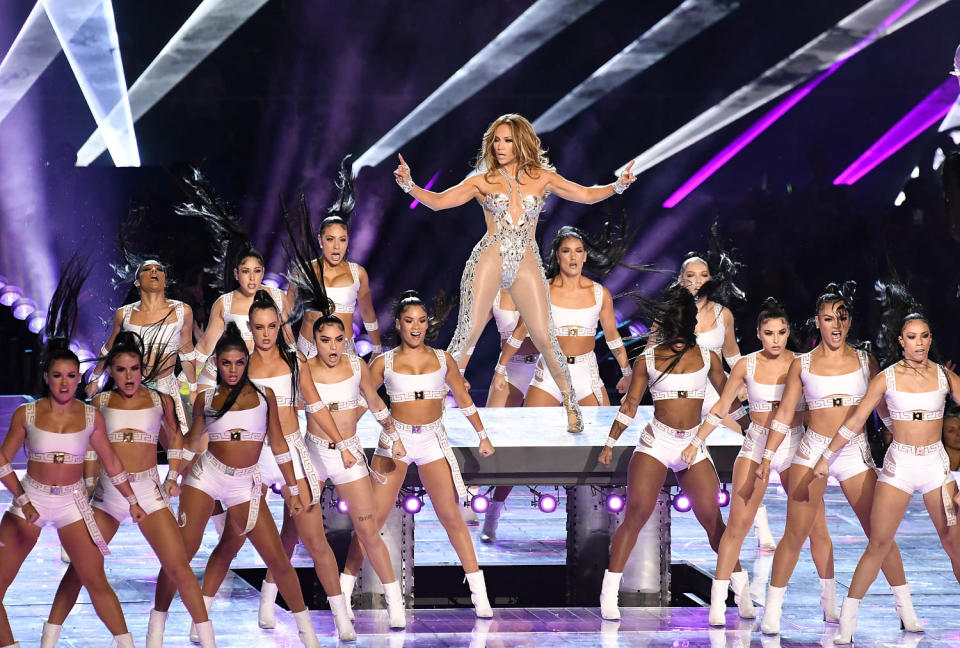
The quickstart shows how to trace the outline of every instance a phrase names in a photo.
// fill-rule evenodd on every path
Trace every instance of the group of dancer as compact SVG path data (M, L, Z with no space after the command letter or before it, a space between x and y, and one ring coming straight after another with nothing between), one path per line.
M430 305L413 290L400 295L392 312L397 345L384 353L366 271L348 260L349 221L355 205L350 173L341 172L339 198L315 232L302 197L295 215L283 210L292 285L285 293L262 285L266 263L247 235L199 174L185 181L196 199L177 211L202 220L216 240L220 295L195 346L192 310L167 296L168 268L160 259L137 256L124 245L121 273L133 282L138 299L119 308L87 388L90 405L74 398L82 381L79 359L67 347L86 270L76 259L67 265L49 310L43 367L45 397L17 409L0 450L0 478L16 499L0 523L5 559L0 567L0 595L5 594L45 524L56 526L70 561L43 629L41 646L54 647L81 586L87 588L96 611L120 646L133 646L119 603L103 572L108 543L128 514L136 522L161 563L147 634L147 648L161 647L169 608L177 591L192 618L191 638L205 648L216 645L209 615L231 562L248 537L270 570L261 590L259 626L274 628L276 595L283 594L305 646L320 646L290 560L298 541L307 549L329 601L340 640L356 639L350 599L365 556L382 582L390 627L406 626L404 598L380 530L395 505L409 465L413 463L463 567L477 617L493 615L460 502L470 499L442 424L448 392L478 434L480 456L495 452L462 376L481 332L492 317L503 342L486 406L563 406L567 431L583 431L581 407L610 404L593 349L599 329L621 370L616 389L625 395L600 461L609 464L612 446L631 422L646 389L654 400L654 420L642 432L628 471L627 514L614 539L600 599L603 618L618 619L617 594L625 562L672 468L719 557L708 622L722 625L729 586L743 618L756 616L738 555L747 531L760 516L770 468L778 471L789 496L787 530L777 550L761 629L776 634L787 581L807 536L822 580L824 620L841 622L841 637L851 636L858 602L881 567L893 588L905 628L919 630L893 534L912 491L920 488L958 576L960 548L953 501L956 490L938 440L944 395L960 393L956 375L929 360L930 330L926 319L910 310L887 350L902 342L905 354L879 376L877 361L846 343L853 309L849 295L831 284L815 305L821 344L805 355L787 349L790 321L774 299L765 303L756 328L763 350L740 358L731 311L723 305L733 286L733 262L719 250L689 256L660 300L636 298L652 326L646 348L632 365L616 326L611 292L582 272L603 276L623 261L631 236L608 227L598 242L573 226L559 229L545 270L533 235L547 195L590 204L624 192L635 180L629 166L612 184L585 187L564 179L552 168L530 123L520 115L503 115L484 133L475 174L444 192L418 188L403 157L393 175L401 189L431 209L453 208L475 199L483 208L488 230L470 255L463 273L456 330L446 350L430 347L450 306L441 298ZM836 610L832 549L821 498L828 473L837 478L871 540L840 612ZM720 424L746 433L735 467L730 522L725 527L717 502L719 481L704 442ZM326 539L319 499L328 478L347 505L354 532L342 572ZM862 429L873 408L890 417L894 440L878 484ZM221 535L199 582L189 566L212 516ZM383 429L369 466L356 434L357 421L368 409ZM358 311L375 350L368 363L356 356L353 321ZM268 484L281 484L285 510L279 532L264 500ZM508 489L498 489L480 539L492 542ZM8 463L22 444L29 451L26 476L19 480ZM0 647L16 646L5 611L0 605ZM165 447L170 469L161 482L154 452L158 442ZM890 289L890 318L907 294ZM187 408L179 393L184 382L190 396ZM389 406L376 393L385 385ZM745 389L750 410L739 402Z

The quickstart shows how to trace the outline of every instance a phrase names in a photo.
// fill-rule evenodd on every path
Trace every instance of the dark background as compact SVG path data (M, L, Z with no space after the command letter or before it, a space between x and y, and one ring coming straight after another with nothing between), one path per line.
M198 223L173 215L173 206L183 198L177 179L191 166L200 166L249 228L273 272L283 272L278 195L290 203L304 190L316 220L335 195L332 183L341 156L361 154L521 14L531 3L502 0L473 3L427 0L402 3L371 0L341 3L271 0L135 125L143 167L115 169L106 153L90 168L73 167L75 152L96 126L64 56L59 56L0 125L0 193L0 223L29 217L38 248L25 251L0 242L0 272L42 303L51 286L34 285L28 267L47 263L53 276L77 248L97 263L83 298L80 337L96 350L108 331L102 323L125 296L110 287L108 262L117 261L116 232L131 206L142 207L148 216L136 245L169 261L184 297L201 313L215 295L201 295L201 267L210 260L210 240ZM950 2L857 55L672 211L659 206L689 176L771 107L772 103L642 174L627 194L590 207L549 199L539 232L547 242L561 225L574 224L598 234L605 219L625 214L640 236L628 261L675 271L685 251L705 248L709 224L716 219L745 266L737 280L749 299L733 306L744 353L758 347L753 331L757 304L770 294L782 299L797 324L813 314L813 302L826 281L855 279L860 286L854 328L861 338L873 338L878 323L872 281L889 273L889 258L931 313L942 356L960 358L952 327L957 320L957 238L944 219L938 177L930 167L935 148L955 148L934 126L852 187L834 187L831 180L946 77L960 33L960 5ZM737 11L542 139L562 175L585 184L611 182L616 168L757 76L865 3L861 0L810 0L794 3L745 0ZM421 185L439 170L436 189L456 184L467 174L487 124L504 112L535 118L680 3L660 0L606 0L401 149ZM393 300L403 289L416 288L429 297L442 289L456 294L463 264L485 225L476 204L440 213L410 206L392 179L394 155L378 166L360 171L350 258L367 267L382 328L389 328ZM196 6L196 2L115 0L114 5L126 78L132 83ZM1 315L3 392L22 391L28 333L4 311ZM18 0L0 4L0 53L8 48L34 3ZM605 282L614 293L636 287L653 296L672 275L638 278L620 269ZM497 339L486 333L468 375L476 387L487 387ZM892 206L914 166L921 168L903 207ZM634 312L630 300L616 303L623 322ZM437 344L445 347L454 325L452 316Z

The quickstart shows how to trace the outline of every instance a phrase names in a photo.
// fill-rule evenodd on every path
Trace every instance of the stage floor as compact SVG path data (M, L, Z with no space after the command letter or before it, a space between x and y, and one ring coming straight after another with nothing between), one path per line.
M624 608L621 623L602 622L597 608L497 609L493 620L477 621L469 609L420 609L408 611L410 623L405 632L389 631L384 611L357 611L358 646L457 646L509 648L520 646L675 646L680 647L829 646L837 627L820 622L818 578L807 553L803 554L789 588L784 612L783 633L780 637L761 637L756 622L740 621L731 607L726 631L706 628L707 608ZM882 576L871 590L862 610L856 646L906 646L943 647L960 645L957 583L919 499L915 496L898 538L919 615L930 630L921 636L899 631L892 598ZM508 503L496 546L479 543L479 527L471 527L482 565L562 563L565 555L565 515L562 501L557 513L544 515L531 507L526 489L517 488ZM37 648L42 624L63 569L55 533L48 527L4 599L15 635L23 648ZM258 592L238 576L229 575L211 613L221 648L299 646L290 614L278 609L276 631L261 631L256 624ZM112 544L113 554L107 558L108 575L117 591L138 646L143 645L157 562L134 527L125 523ZM835 548L839 596L843 596L865 540L838 488L830 487L826 495L829 521ZM712 572L715 560L692 513L673 513L673 562L690 562ZM59 645L71 648L102 648L110 643L84 592L66 624ZM417 517L417 565L455 565L455 557L428 504ZM759 552L751 535L742 560L755 579L755 600L762 601L763 584L768 577L772 554ZM178 600L171 609L165 646L169 648L190 647L186 634L189 618ZM768 498L769 515L775 536L782 532L786 500L772 485ZM324 646L335 643L332 616L323 610L311 613ZM200 571L217 538L211 526L193 566ZM237 567L260 567L262 563L248 544L237 558ZM297 566L309 566L309 556L299 547L294 559ZM11 496L0 488L0 505L6 508ZM277 517L280 503L274 496L270 509Z

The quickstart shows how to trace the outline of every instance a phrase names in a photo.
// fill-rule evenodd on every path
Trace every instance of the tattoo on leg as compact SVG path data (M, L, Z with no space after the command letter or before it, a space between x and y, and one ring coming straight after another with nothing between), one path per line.
M358 516L358 522L363 522L369 520L373 518L373 514L369 514L365 515L362 515Z

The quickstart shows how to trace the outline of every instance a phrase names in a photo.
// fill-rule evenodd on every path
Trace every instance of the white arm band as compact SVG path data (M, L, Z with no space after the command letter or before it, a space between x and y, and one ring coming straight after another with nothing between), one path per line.
M746 406L742 406L728 415L735 420L742 418L748 415L749 411Z
M770 449L764 449L763 453L762 458L766 460L772 460L774 457L776 453L774 450Z
M838 429L838 434L848 441L854 438L858 433L851 430L844 425L840 425L842 426Z
M128 475L126 471L122 471L114 475L109 477L111 483L115 486L128 481Z
M378 411L372 411L372 414L376 420L382 424L385 421L389 418L390 414L388 407Z
M295 484L291 485L287 485L287 487L288 491L291 496L298 496L300 491L299 489L299 485L295 483Z
M312 403L305 404L304 409L305 413L315 413L323 410L326 406L322 400L319 400Z
M887 416L889 417L881 417L881 422L888 430L892 429L893 425L893 422L892 417Z
M478 430L475 430L479 440L483 440L488 438L488 433L482 428Z
M776 420L771 423L770 429L784 435L789 436L791 432L790 426L786 424Z
M616 349L623 348L624 344L621 336L617 338L608 340L607 342L608 349L612 351Z
M14 502L18 507L22 508L27 504L31 502L29 496L25 492L15 498Z
M95 450L87 450L84 456L84 461L98 461L98 455Z
M477 409L475 405L476 404L472 404L465 408L461 408L461 413L466 417L473 415L477 413Z
M277 464L288 463L292 462L292 458L291 453L289 451L278 454L274 454L275 458Z
M364 326L365 330L369 332L379 330L378 320L375 320L371 322L364 321Z
M833 457L836 453L828 448L825 448L822 452L822 458L828 461Z
M4 477L14 472L12 467L10 463L0 464L0 478Z
M618 440L613 437L608 435L604 445L607 447L611 448L615 446Z
M690 439L690 444L694 446L699 449L703 449L705 444L705 440L697 435L695 435Z
M195 453L187 448L182 448L182 461L189 462L195 457Z
M131 507L138 504L137 496L134 494L130 494L132 495L125 496L125 498L128 502Z
M196 366L204 367L202 366L206 364L206 362L210 355L204 354L195 348L194 352L195 356Z
M619 411L615 417L615 421L620 423L628 427L632 424L633 418L627 415L623 411Z
M179 359L183 362L192 361L196 360L197 354L196 349L195 349L188 353L178 352Z
M381 344L374 344L376 345L371 345L371 353L373 356L377 356L383 353L383 348Z
M180 474L179 472L174 470L170 470L167 475L165 481L171 481L175 484L177 484L179 480Z
M182 459L183 455L183 450L179 448L169 448L166 453L168 459Z
M523 340L516 339L512 334L506 338L505 343L506 345L516 349L518 349L523 345Z
M494 372L497 374L501 374L499 375L506 376L507 374L507 370L505 365L499 364L499 362L495 365Z
M731 370L733 369L736 364L742 357L739 353L735 355L729 356L724 355L724 359Z
M96 478L91 476L84 478L85 487L86 486L87 488L91 488L95 486L96 482Z
M721 425L722 421L721 417L714 414L712 412L708 412L704 419L708 423L716 427Z

